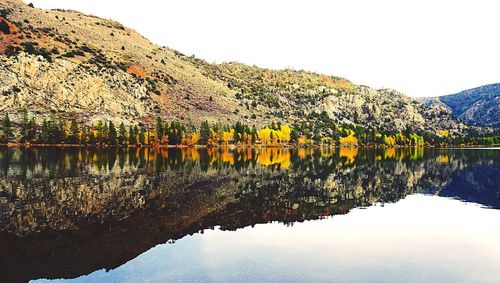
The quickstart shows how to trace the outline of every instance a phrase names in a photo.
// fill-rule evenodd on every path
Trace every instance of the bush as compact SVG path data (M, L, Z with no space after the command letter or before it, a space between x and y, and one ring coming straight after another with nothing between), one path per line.
M8 45L5 52L5 55L10 56L14 56L18 54L22 50L17 46Z
M45 58L48 62L52 62L51 54L45 48L41 48L37 49L35 46L35 45L39 45L35 42L25 42L23 43L22 43L24 50L26 53L36 55L40 55Z
M1 21L0 22L0 32L4 33L5 34L10 34L10 28L7 23L3 20Z

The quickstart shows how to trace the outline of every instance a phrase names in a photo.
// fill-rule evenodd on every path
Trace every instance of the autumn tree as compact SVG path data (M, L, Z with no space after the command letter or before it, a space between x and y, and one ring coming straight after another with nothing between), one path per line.
M346 137L341 137L339 142L341 146L349 147L353 147L358 146L358 139L353 135L355 134L351 134Z
M388 136L384 135L383 138L384 144L389 147L393 147L397 144L396 143L395 137L391 136Z

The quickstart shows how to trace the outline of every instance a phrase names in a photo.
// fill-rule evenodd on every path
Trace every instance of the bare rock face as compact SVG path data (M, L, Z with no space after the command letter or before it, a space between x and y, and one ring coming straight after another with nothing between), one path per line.
M316 110L327 113L330 118L335 119L341 122L353 123L380 129L389 129L399 131L410 129L421 131L425 130L434 131L444 128L457 132L459 125L451 116L451 112L441 108L428 107L394 90L386 89L380 90L376 90L366 87L360 87L353 93L346 93L329 95L323 98ZM435 116L440 116L442 120L436 121L424 117L429 112L440 112Z
M25 108L33 111L37 114L43 116L53 113L63 113L68 112L83 117L88 121L93 121L99 119L124 120L125 122L132 121L137 117L142 117L150 114L157 103L151 100L145 87L139 83L133 76L120 70L116 71L109 69L100 70L96 68L86 68L66 60L56 59L51 64L42 57L22 53L15 57L0 57L0 76L3 78L0 85L0 92L4 93L0 98L0 110L7 111L11 109Z
M474 125L500 127L500 84L497 83L466 90L458 93L444 96L425 98L421 100L428 105L438 105L450 110L459 120L469 124Z
M82 14L74 11L54 10L44 10L30 7L19 0L5 0L0 3L0 21L2 25L0 32L0 115L8 112L15 124L21 120L20 113L23 108L40 119L53 115L76 118L80 123L93 124L97 120L104 119L119 123L131 124L142 123L152 126L159 115L168 121L177 120L198 124L202 121L232 123L238 121L257 126L279 121L286 124L315 124L326 115L332 122L354 124L384 131L425 131L447 130L451 133L460 133L461 127L448 110L424 104L391 89L376 90L366 86L358 86L342 78L303 71L287 70L270 70L237 63L211 64L192 56L188 57L177 51L153 44L134 31L116 22Z

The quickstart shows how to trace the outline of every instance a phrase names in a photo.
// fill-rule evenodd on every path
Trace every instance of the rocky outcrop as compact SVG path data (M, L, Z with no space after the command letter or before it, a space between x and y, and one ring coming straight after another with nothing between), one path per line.
M328 118L328 122L355 124L385 131L428 131L447 130L451 133L460 133L463 128L446 109L423 104L396 91L388 89L377 90L364 86L357 86L345 79L303 71L285 70L270 70L236 63L212 64L165 47L154 45L136 32L118 23L73 11L55 10L48 11L30 7L19 0L5 0L0 3L0 16L3 27L0 32L0 114L9 113L14 123L19 123L21 110L26 108L30 114L42 119L52 115L74 117L82 123L92 124L100 118L116 122L154 124L157 115L170 121L175 119L198 124L202 121L230 123L240 121L250 125L262 125L277 122L315 125Z
M454 94L431 98L426 98L422 100L429 105L435 106L436 105L442 106L452 111L453 115L466 124L499 127L500 125L500 84L491 84L472 89L467 90Z
M30 55L23 52L14 57L0 56L0 74L1 78L0 87L0 111L8 111L14 109L31 109L39 118L47 117L52 114L58 113L75 115L84 121L92 122L98 119L104 119L121 120L128 124L138 117L143 117L155 112L159 108L158 103L152 100L148 94L147 88L131 75L121 70L107 69L100 69L95 66L84 66L62 59L55 59L50 64L41 56Z

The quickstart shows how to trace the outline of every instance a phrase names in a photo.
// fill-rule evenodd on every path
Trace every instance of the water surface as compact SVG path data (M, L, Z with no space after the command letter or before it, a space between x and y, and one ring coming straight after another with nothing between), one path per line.
M500 225L500 151L491 149L463 150L386 149L382 150L335 149L310 150L306 149L161 149L15 149L1 148L0 156L0 282L43 282L47 280L83 282L194 282L276 281L405 282L500 282Z

